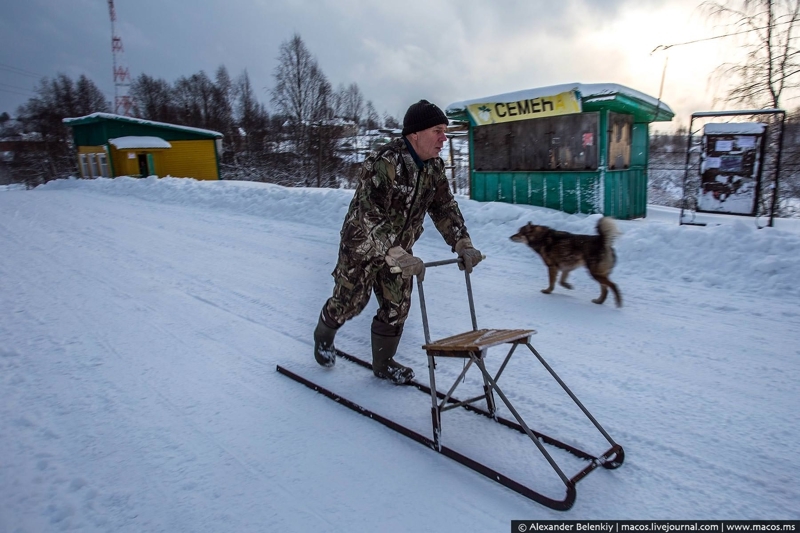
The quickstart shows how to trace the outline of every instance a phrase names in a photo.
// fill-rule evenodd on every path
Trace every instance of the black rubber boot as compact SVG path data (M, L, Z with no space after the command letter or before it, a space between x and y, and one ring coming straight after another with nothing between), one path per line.
M338 329L328 325L324 319L324 309L320 316L314 334L314 356L316 360L321 366L328 367L334 366L336 359L336 355L334 343L335 336Z
M393 358L397 350L401 336L384 336L372 332L371 339L372 343L373 367L373 372L376 377L389 380L393 383L400 385L410 382L414 377L414 373L412 369L396 362Z

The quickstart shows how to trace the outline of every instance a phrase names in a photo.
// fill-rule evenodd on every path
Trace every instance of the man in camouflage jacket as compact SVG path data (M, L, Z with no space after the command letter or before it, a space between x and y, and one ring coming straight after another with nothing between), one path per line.
M460 210L450 190L439 153L446 139L447 118L437 106L422 100L410 107L404 118L403 137L391 141L368 156L363 165L356 190L343 224L337 265L332 274L335 281L333 294L323 306L315 333L315 358L319 364L329 367L335 364L334 335L342 324L362 312L374 291L379 307L372 323L373 372L379 377L401 384L413 379L413 371L393 360L410 307L414 274L424 278L424 263L412 254L412 248L423 232L423 222L427 212L444 239L461 258L460 268L470 271L481 259L481 254L473 247ZM392 273L392 267L398 267L400 273Z

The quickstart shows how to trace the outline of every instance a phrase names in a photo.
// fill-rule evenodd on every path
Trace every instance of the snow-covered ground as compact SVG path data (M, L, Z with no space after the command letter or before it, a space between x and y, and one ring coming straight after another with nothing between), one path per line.
M619 221L618 265L612 276L621 288L625 307L592 304L599 288L583 270L571 275L575 288L544 295L546 269L530 249L507 238L528 221L574 232L592 233L598 216L569 215L541 208L459 200L475 245L488 256L471 277L479 327L536 329L531 342L627 454L625 463L617 470L598 469L578 484L575 507L565 513L549 510L329 400L276 372L280 363L424 432L431 416L425 396L409 388L395 387L342 360L330 371L313 363L311 334L321 306L330 293L340 225L353 191L280 187L254 183L119 178L56 181L29 191L0 187L0 531L208 532L313 531L508 531L511 519L800 519L798 388L800 381L800 220L777 220L774 228L757 229L754 219L705 215L706 227L678 225L678 211L653 207L645 220ZM606 448L529 354L516 353L500 382L533 428L598 453ZM563 497L551 469L513 433L477 416L449 411L443 416L445 442L556 498ZM433 338L469 330L462 274L452 266L429 269L424 286ZM420 312L416 299L397 357L426 377ZM367 358L373 305L344 327L337 338L339 348ZM414 252L429 261L453 256L431 224ZM442 362L436 374L454 379L461 367ZM570 474L581 465L556 452Z

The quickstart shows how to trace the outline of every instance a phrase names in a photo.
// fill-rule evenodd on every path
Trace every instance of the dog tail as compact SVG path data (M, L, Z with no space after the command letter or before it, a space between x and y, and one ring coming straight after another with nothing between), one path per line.
M618 229L612 217L604 216L597 222L597 233L603 238L605 246L609 247L613 245L614 241L621 233Z

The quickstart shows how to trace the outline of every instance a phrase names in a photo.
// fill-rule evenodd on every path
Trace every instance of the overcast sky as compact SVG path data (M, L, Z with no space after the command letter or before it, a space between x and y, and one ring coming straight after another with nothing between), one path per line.
M655 47L715 36L722 31L705 21L698 10L699 0L406 0L399 2L353 0L116 0L116 30L124 45L123 59L134 78L143 73L171 82L204 70L210 77L223 64L234 79L247 70L259 100L267 105L280 45L298 33L334 87L356 83L380 114L388 113L400 119L409 105L423 97L444 107L453 102L507 92L565 83L619 83L661 99L677 113L672 125L687 125L691 112L711 109L717 94L707 81L712 69L736 53L737 45L726 38L654 52ZM111 27L107 0L27 0L3 2L0 12L0 109L14 116L18 106L26 102L41 78L64 73L75 79L84 73L113 101Z

